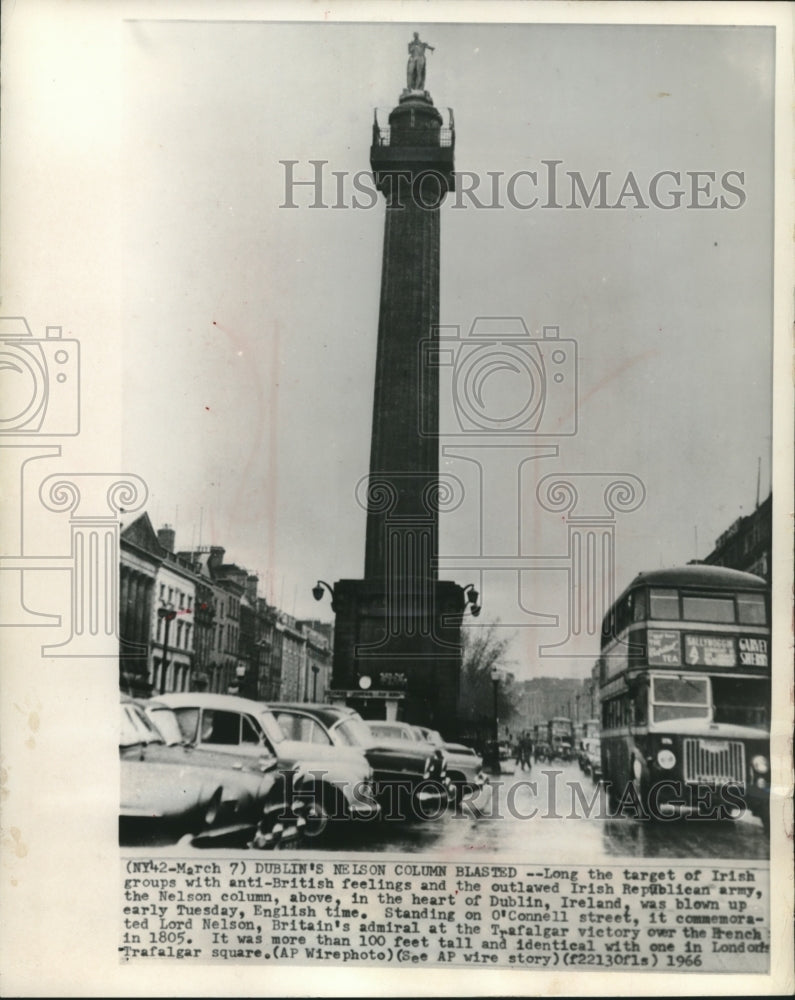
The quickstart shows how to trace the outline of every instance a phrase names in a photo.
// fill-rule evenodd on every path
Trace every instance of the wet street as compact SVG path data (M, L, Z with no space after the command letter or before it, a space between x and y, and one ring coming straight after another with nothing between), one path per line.
M487 787L473 800L433 821L424 823L372 824L372 830L354 830L352 838L341 841L337 849L403 853L419 852L448 861L487 859L497 854L501 859L549 861L562 860L581 863L618 857L677 858L768 859L770 843L760 820L748 813L732 821L680 818L661 821L609 816L604 788L582 773L576 763L536 763L529 770L491 776Z

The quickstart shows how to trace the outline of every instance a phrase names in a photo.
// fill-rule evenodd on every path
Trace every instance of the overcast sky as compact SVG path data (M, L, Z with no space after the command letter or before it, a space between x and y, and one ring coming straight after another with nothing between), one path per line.
M310 189L296 189L296 209L285 208L285 160L297 160L296 176L311 177L310 160L326 160L326 202L336 200L331 171L368 171L373 107L387 115L405 85L406 46L414 27L436 50L428 55L427 87L440 110L455 109L457 170L501 173L501 209L488 210L448 198L441 211L441 323L468 329L476 316L521 316L536 337L549 324L578 347L577 435L544 438L559 454L517 465L532 452L487 448L441 462L465 487L466 503L442 520L441 559L503 549L511 533L528 569L520 575L483 573L482 561L441 575L482 589L485 620L527 625L526 611L560 616L559 628L514 627L516 674L584 673L599 652L592 636L565 647L580 658L540 659L537 646L564 639L567 620L566 523L535 501L536 480L554 473L631 474L643 483L646 498L636 511L616 516L616 590L639 571L707 555L721 531L755 506L759 457L763 499L770 485L772 296L772 30L753 28L514 25L367 25L139 22L124 25L123 202L124 465L148 481L152 522L175 524L178 546L223 544L228 559L259 573L264 596L301 617L331 614L311 599L313 582L363 575L365 515L354 499L354 487L368 469L384 208L352 209L350 175L343 182L344 209L309 209ZM518 208L507 202L505 184L518 171L537 171L541 200L546 196L544 160L560 160L560 203L570 202L566 172L577 172L590 189L600 171L608 171L608 202L614 204L630 171L647 203L650 180L661 171L681 172L685 196L679 209L640 208L627 196L623 209ZM717 181L701 201L723 196L732 208L694 209L685 171L714 171ZM548 383L547 414L566 413L576 397ZM545 573L529 569L538 555L551 556ZM731 182L743 195L721 188L719 178L734 170ZM475 455L487 487L480 498ZM527 177L515 196L531 200Z

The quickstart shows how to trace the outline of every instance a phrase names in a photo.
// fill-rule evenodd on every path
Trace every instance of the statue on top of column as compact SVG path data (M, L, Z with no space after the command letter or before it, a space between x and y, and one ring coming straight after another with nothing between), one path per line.
M407 90L424 91L426 66L425 49L435 51L434 47L421 41L418 33L414 32L412 41L408 43L409 58L407 68Z

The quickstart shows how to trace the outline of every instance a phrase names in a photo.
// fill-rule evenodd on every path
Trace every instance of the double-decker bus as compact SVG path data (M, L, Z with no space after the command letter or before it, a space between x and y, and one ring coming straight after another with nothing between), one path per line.
M600 661L601 751L603 776L613 806L627 800L627 791L643 808L641 815L661 816L684 812L727 818L747 807L767 825L769 821L770 755L770 663L769 586L759 577L734 570L693 563L681 568L639 573L608 611L603 623Z
M548 721L547 730L547 740L550 757L557 756L566 759L570 757L573 745L573 729L571 720L566 717L554 717Z

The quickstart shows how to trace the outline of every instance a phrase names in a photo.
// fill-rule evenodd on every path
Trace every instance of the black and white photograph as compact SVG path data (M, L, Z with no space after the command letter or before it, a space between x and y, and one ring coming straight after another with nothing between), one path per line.
M329 995L659 994L674 991L761 995L792 989L792 719L791 22L787 5L626 4L346 5L323 12L311 5L63 4L26 0L5 17L5 125L2 235L3 549L0 561L0 640L8 673L2 700L4 948L18 995L110 994ZM43 911L49 910L46 949L68 956L67 969L41 968Z

